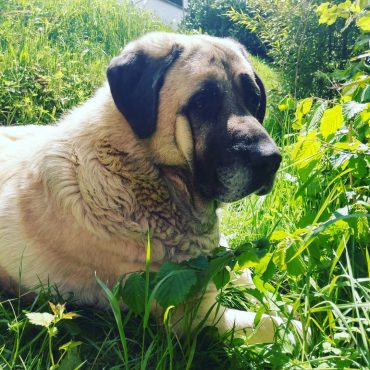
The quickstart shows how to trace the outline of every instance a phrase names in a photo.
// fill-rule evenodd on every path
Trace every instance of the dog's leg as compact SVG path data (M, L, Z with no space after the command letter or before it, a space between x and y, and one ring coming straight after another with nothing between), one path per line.
M256 326L254 322L256 317L256 313L227 308L217 303L217 298L218 292L214 284L211 282L201 300L194 300L188 303L186 307L192 307L190 312L182 307L177 308L172 317L173 329L177 334L181 334L189 329L194 330L198 325L207 326L216 326L222 336L232 332L235 337L243 337L248 344L259 343L270 343L274 342L277 329L287 323L281 317L263 314ZM302 325L300 321L292 320L290 322L297 334L302 335ZM238 282L248 282L252 284L249 272L243 273ZM284 334L291 343L295 343L295 339L292 330L287 330Z

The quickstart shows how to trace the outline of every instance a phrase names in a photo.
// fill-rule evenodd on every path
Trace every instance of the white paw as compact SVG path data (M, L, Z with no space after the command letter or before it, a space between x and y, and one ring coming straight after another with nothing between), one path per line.
M232 283L236 286L242 286L246 288L253 289L255 288L255 286L252 279L252 273L250 269L246 268L245 270L240 273L241 272L234 272L233 275Z
M259 322L255 325L256 313L252 312L241 311L233 309L226 309L223 315L223 319L219 324L220 332L225 332L234 330L235 335L244 338L246 343L250 344L259 343L273 343L277 338L279 336L293 345L297 342L297 338L303 338L303 329L301 321L294 320L288 321L276 316L272 316L265 314L260 318Z

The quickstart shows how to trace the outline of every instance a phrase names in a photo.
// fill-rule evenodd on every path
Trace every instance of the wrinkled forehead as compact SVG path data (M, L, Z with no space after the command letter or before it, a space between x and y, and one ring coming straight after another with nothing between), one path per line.
M205 36L201 36L185 44L181 56L170 70L166 79L169 80L177 81L177 90L182 92L182 96L189 96L195 91L200 88L204 81L217 81L226 88L231 85L238 82L238 76L241 74L248 74L253 78L254 75L252 67L248 60L247 54L241 45L231 40L225 39L216 39Z
M194 39L194 41L190 38L187 47L184 48L183 60L187 59L196 63L201 66L215 66L221 69L224 68L229 69L231 73L239 72L237 71L241 69L243 73L253 73L252 68L248 60L247 54L244 48L238 43L230 39L216 38L204 35Z

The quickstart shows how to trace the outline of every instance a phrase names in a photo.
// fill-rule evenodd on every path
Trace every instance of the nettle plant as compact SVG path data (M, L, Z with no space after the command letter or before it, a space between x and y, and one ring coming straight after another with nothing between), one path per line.
M340 4L323 3L317 9L321 24L325 24L329 27L339 18L346 19L346 27L355 22L361 33L353 49L357 56L351 59L346 70L337 70L332 75L334 88L337 92L337 97L331 100L309 97L296 102L290 97L283 100L279 106L282 111L295 109L295 118L292 127L298 133L296 142L289 147L292 161L292 177L299 185L295 198L304 197L304 202L313 205L305 209L317 209L317 213L305 214L300 222L301 228L295 237L301 241L297 256L311 245L309 254L321 264L331 266L333 259L338 260L348 242L353 246L353 253L365 253L368 266L370 262L368 248L370 234L369 230L370 190L369 176L370 160L370 101L369 52L368 48L370 37L370 15L366 1L347 1ZM285 240L286 236L283 232L275 237L279 240ZM333 249L333 243L337 243L341 239L338 249Z

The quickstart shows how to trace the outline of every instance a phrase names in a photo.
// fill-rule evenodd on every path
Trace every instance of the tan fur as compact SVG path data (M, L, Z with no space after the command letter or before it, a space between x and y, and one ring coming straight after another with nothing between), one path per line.
M156 131L150 139L139 140L115 105L107 84L100 88L91 99L64 117L54 126L0 127L0 282L17 282L26 288L49 283L56 284L60 292L67 297L71 292L80 303L104 305L104 298L96 283L95 274L112 285L121 275L145 269L145 249L148 231L151 235L151 267L155 270L166 260L181 261L201 254L206 255L219 245L218 223L214 203L205 201L175 173L166 166L178 165L191 172L192 166L191 160L193 148L191 133L186 118L179 114L178 110L205 78L226 78L224 70L216 63L204 68L204 60L212 56L229 64L232 70L253 73L238 44L230 40L217 39L206 36L192 37L161 34L151 34L126 47L134 49L142 46L150 56L157 57L166 55L174 43L183 47L183 53L166 75L165 83L161 90ZM201 313L206 312L215 300L216 292L211 288L210 298L202 305ZM220 325L223 331L231 330L235 319L225 319ZM18 280L20 268L22 272L22 281Z
M205 253L216 245L218 237L216 216L208 216L212 210L205 207L198 210L183 198L180 205L171 200L167 183L151 161L151 153L137 140L111 100L108 87L104 86L91 100L75 110L57 125L38 137L36 142L20 138L16 146L12 145L1 153L0 238L1 245L0 254L1 267L16 280L21 263L23 272L22 283L28 287L51 281L56 283L61 291L69 292L78 289L77 296L85 303L95 302L97 292L94 273L112 283L125 273L144 269L145 263L145 248L148 231L154 231L152 242L152 263L160 263L165 259L182 260L196 254ZM192 222L197 219L206 231L201 235L196 234L197 225ZM7 128L2 128L2 132L7 132Z

